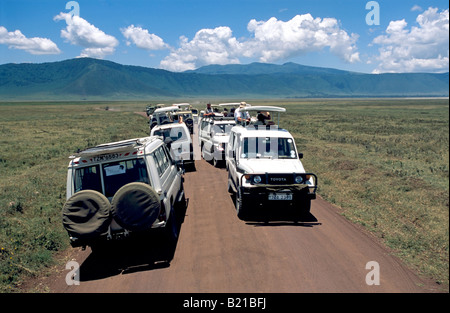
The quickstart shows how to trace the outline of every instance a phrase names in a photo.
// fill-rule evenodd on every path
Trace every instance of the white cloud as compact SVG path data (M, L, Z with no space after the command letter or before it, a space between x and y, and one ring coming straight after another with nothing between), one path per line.
M173 49L169 55L161 61L160 66L165 69L173 71L183 71L193 69L210 64L235 64L240 63L238 56L241 49L241 45L236 38L232 36L232 30L228 27L219 27L212 29L203 29L197 32L191 42L184 36L180 36L180 47L177 49Z
M172 50L170 54L159 64L163 68L174 71L182 71L210 64L235 64L240 63L240 58L252 58L264 62L275 62L299 55L322 50L328 48L331 53L336 55L345 61L351 63L360 61L356 45L358 37L355 33L350 35L341 28L337 20L333 18L314 18L309 14L298 15L286 22L277 19L273 17L266 21L257 21L253 19L247 24L247 30L254 36L247 38L237 39L232 36L232 30L228 27L223 26L212 29L203 29L197 32L194 38L190 41L184 36L180 37L180 48Z
M331 53L335 54L343 60L352 63L360 61L356 46L356 42L359 37L355 34L349 35L345 30L341 29L337 20L333 18L313 18L310 13L302 15L298 15L286 22L277 19L273 17L266 21L261 21L251 20L248 24L247 28L250 32L254 33L254 37L246 42L248 49L245 55L258 57L261 62L272 62L289 58L295 56L322 50L328 47Z
M127 40L127 45L135 44L139 48L147 50L160 50L165 49L169 47L160 37L154 34L150 34L147 30L140 27L136 27L133 25L131 25L126 28L120 28L123 35Z
M430 8L418 16L416 20L418 26L414 26L408 29L408 23L404 20L391 21L386 30L386 34L376 37L372 43L380 45L379 54L375 59L379 64L373 73L390 72L447 72L449 69L449 9L438 12L438 8Z
M32 54L37 55L54 54L58 54L61 52L55 43L49 39L45 38L35 37L31 38L27 38L20 30L16 30L12 32L8 32L6 28L0 25L0 44L6 44L11 49L15 49L24 50Z
M64 38L73 45L77 45L85 48L81 53L80 57L89 57L102 58L115 52L115 47L119 44L118 40L114 37L106 34L102 31L82 18L76 15L72 15L69 13L61 13L54 17L54 21L65 20L67 25L66 29L61 30L61 37Z
M422 7L421 7L418 5L414 5L411 9L412 12L417 11L421 11L419 12L423 11Z

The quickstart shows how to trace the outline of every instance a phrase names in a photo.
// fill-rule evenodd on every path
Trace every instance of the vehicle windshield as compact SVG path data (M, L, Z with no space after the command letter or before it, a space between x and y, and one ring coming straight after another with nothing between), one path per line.
M260 158L283 159L296 159L297 157L294 141L290 138L262 137L252 137L250 138L244 138L244 142L243 149L241 155L242 158Z
M162 136L164 139L169 138L173 141L182 140L187 139L186 134L183 128L181 127L170 127L172 128L161 129L155 130L154 135L157 136Z
M133 182L143 182L149 184L150 182L145 162L143 158L134 159L107 163L102 164L102 171L105 190L104 195L107 197L113 197L117 190L126 184ZM101 193L103 193L100 174L100 165L95 165L93 166L76 169L75 176L75 192L88 189L95 190Z

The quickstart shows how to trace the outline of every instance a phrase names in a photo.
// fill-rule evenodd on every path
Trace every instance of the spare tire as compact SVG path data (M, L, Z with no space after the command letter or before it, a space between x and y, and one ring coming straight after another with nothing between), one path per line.
M76 193L67 200L62 211L63 218L62 216L63 225L70 235L79 239L91 239L96 238L107 233L110 222L110 203L104 195L94 190L83 190Z
M114 196L111 203L111 213L116 222L125 229L133 231L143 231L149 229L158 217L160 213L161 207L158 194L156 192L150 185L138 182L134 182L125 185L118 190Z

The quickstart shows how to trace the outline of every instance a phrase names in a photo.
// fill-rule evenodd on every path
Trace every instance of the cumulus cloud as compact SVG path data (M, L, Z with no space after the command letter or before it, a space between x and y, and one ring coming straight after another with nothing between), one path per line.
M173 71L183 71L193 69L210 64L236 64L240 63L238 57L241 50L241 44L236 38L232 36L232 30L228 27L219 27L212 29L203 29L197 32L191 42L184 36L180 36L180 47L177 49L173 49L169 55L161 61L160 66L165 69Z
M114 53L116 47L119 43L115 37L106 34L102 31L82 18L76 15L72 15L69 13L61 13L53 18L55 21L64 20L66 21L67 27L61 31L61 37L65 39L72 44L80 46L84 48L81 53L80 57L88 57L103 58L107 55Z
M20 30L16 30L12 32L8 32L8 30L4 27L0 25L0 44L5 44L11 49L15 49L24 50L31 54L38 55L53 54L57 54L61 53L61 52L55 43L49 39L45 38L35 37L31 38L27 38Z
M175 71L181 71L189 69L194 69L207 64L235 64L240 63L240 58L252 58L262 62L274 62L283 60L296 56L328 48L330 52L336 55L345 61L351 63L360 61L356 46L357 34L349 34L341 28L338 21L333 18L314 18L309 14L298 15L286 22L277 19L273 17L266 21L257 21L253 19L248 23L247 28L251 36L247 38L237 39L233 37L231 28L222 26L212 29L203 29L197 32L194 38L190 41L184 36L180 37L180 48L172 50L170 54L159 64L163 68Z
M311 14L305 14L303 15L298 15L286 22L277 19L273 17L266 21L261 21L251 20L248 24L247 30L254 34L254 38L248 40L245 44L247 48L246 56L253 56L258 57L261 62L272 62L307 53L322 50L329 47L330 52L336 55L346 62L354 63L360 61L356 46L356 42L359 37L355 34L349 35L345 30L341 29L337 20L333 18L313 18Z
M137 26L131 25L126 28L120 28L123 35L127 40L127 45L135 44L139 48L147 50L160 50L169 48L169 46L158 36L154 34L150 34L147 30Z
M377 37L373 40L373 44L380 45L379 54L374 60L379 63L373 73L392 72L447 72L449 69L449 9L438 12L438 8L430 8L416 18L417 26L412 26L409 30L407 22L404 19L390 22L384 34Z

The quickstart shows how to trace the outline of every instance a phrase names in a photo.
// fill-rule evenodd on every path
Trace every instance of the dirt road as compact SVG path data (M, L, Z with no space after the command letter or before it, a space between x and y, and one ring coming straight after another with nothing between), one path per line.
M321 199L312 201L311 214L308 219L297 224L291 222L257 223L246 223L237 218L233 201L227 191L227 173L225 169L215 168L204 160L196 160L196 171L185 173L185 190L189 203L171 264L150 264L137 253L124 255L119 251L107 258L97 258L88 250L79 252L74 259L80 264L81 285L67 285L64 279L69 270L62 271L50 286L52 292L85 293L97 292L202 293L216 292L220 293L261 292L265 293L366 292L434 292L434 287L421 280L379 244L377 240L346 220L338 214L338 209ZM372 261L379 265L379 276L374 272L375 267L365 266ZM373 281L379 277L379 285L368 285L366 279ZM152 248L150 242L147 247L142 246L137 250L141 252Z

